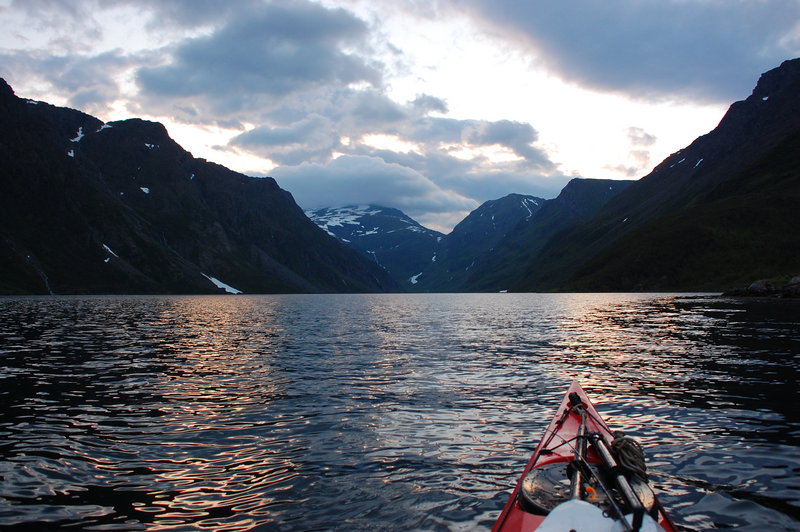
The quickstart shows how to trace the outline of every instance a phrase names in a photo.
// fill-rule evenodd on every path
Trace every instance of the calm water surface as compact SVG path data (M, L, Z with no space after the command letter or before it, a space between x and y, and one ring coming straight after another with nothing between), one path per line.
M639 439L646 447L651 475L664 503L683 529L800 530L800 415L797 380L800 363L800 301L740 301L698 296L493 294L489 295L416 295L0 298L0 526L25 530L56 528L146 530L477 530L490 528L570 381L578 377L610 424Z

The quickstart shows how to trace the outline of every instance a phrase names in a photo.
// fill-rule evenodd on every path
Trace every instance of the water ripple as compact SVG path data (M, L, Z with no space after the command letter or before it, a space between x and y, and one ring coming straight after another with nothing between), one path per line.
M800 348L800 306L795 302L752 302L675 295L497 294L483 295L0 298L0 526L17 525L29 529L71 526L88 529L333 530L469 530L491 527L569 380L579 377L611 424L637 437L647 448L650 474L678 523L687 530L739 527L744 530L794 530L799 527L800 421L794 404Z

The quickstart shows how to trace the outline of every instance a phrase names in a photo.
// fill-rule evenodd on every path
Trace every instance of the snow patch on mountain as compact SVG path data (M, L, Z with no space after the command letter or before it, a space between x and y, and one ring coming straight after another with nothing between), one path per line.
M540 206L538 201L531 198L523 198L521 202L522 207L528 211L528 215L525 219L529 219L535 214L533 209Z
M218 288L225 290L226 293L233 294L240 294L243 292L237 289L236 289L214 277L208 275L204 273L201 274L210 281Z
M352 225L361 226L361 219L367 216L380 213L380 210L364 205L329 209L325 209L321 211L306 211L306 215L314 221L319 226L331 235L336 236L330 229L332 227L343 227L346 225Z
M390 210L381 207L368 205L359 205L334 208L329 208L304 212L307 216L330 235L345 241L344 234L358 237L393 233L399 231L408 231L425 235L431 231L419 225L412 220L396 214L392 214ZM369 219L373 217L379 217L388 218L401 225L399 228L387 229L383 222L378 222Z
M306 211L306 215L319 227L335 238L366 255L390 273L399 283L404 284L408 287L417 284L419 277L435 258L437 244L443 235L437 232L424 227L398 209L374 205L351 205L342 207Z
M104 244L102 244L103 249L108 253L118 258L119 257L108 245Z

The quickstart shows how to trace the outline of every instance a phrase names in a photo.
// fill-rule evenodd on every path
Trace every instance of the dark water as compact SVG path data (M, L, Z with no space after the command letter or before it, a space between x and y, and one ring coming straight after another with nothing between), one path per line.
M25 530L71 526L76 529L353 530L469 530L490 528L570 380L578 377L612 426L622 428L645 444L652 478L676 521L685 529L800 530L800 413L797 381L800 353L800 303L649 295L491 295L0 298L0 525Z

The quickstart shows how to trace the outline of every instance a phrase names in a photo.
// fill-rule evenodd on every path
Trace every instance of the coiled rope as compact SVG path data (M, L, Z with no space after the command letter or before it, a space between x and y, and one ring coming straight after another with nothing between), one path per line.
M611 451L615 457L618 463L625 473L630 476L636 476L647 482L646 467L643 448L636 440L630 437L626 436L621 432L615 432L613 435L614 439L611 445Z

